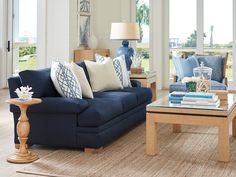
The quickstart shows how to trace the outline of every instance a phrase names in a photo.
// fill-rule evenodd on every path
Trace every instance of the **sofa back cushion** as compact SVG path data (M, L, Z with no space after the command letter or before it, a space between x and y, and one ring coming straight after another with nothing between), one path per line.
M178 81L180 81L185 77L192 77L193 75L193 69L200 66L199 65L199 64L196 57L194 56L192 56L186 59L178 58L179 57L174 57L172 58L175 68L178 79Z
M45 68L47 69L35 70L26 70L19 73L20 78L23 86L28 86L32 87L32 91L34 92L33 97L38 97L36 98L45 97L55 97L59 96L59 95L54 86L50 77L50 68Z
M199 56L196 56L199 63L199 65L202 61L204 64L204 66L212 68L212 77L211 79L218 82L222 82L224 77L224 64L225 58L221 56L203 56L197 55Z
M79 61L81 62L76 62L77 65L83 68L84 72L89 83L90 83L90 81L88 71L86 65L84 61Z

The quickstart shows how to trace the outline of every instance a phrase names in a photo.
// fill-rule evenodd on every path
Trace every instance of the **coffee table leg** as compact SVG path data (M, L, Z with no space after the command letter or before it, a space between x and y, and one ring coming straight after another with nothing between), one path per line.
M226 124L219 126L218 144L218 160L224 162L229 162L230 158L230 154L229 137L229 128L228 123L224 123Z
M232 122L232 133L233 137L236 137L236 118L235 116Z
M181 125L179 124L173 124L173 133L181 133Z
M146 118L146 154L149 155L155 155L158 153L158 149L157 132L157 123L153 121L153 118L150 113L147 113Z

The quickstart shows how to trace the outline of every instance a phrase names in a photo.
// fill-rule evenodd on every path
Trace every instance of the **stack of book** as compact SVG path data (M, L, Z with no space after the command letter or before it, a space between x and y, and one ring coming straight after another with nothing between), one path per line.
M206 108L218 108L220 105L220 100L216 94L214 93L207 93L193 92L189 92L191 93L186 93L181 102L181 105L188 106L194 106Z
M186 92L175 92L177 91L170 93L169 95L169 99L170 103L176 104L180 104L181 102L182 100L183 102L183 97L185 96Z

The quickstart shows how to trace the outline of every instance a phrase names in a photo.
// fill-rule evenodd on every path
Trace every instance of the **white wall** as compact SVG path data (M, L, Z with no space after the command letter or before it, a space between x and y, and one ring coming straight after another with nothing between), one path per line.
M47 62L47 66L50 66L52 60L65 61L69 61L73 59L73 50L75 50L77 46L77 37L76 39L77 33L77 1L75 0L59 0L61 1L55 0L47 0L47 16L46 21L47 19L46 31L47 35L46 40L46 51Z
M111 56L114 56L115 54L116 49L120 47L121 45L121 41L110 40L110 32L111 24L112 22L131 21L131 13L130 13L132 10L131 5L131 1L136 1L134 0L93 0L92 23L92 30L98 40L98 48L106 48L111 50Z

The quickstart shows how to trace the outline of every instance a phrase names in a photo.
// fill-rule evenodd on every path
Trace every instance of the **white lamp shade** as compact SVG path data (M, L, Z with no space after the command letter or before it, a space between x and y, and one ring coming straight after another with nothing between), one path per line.
M140 38L140 34L138 25L135 23L113 23L112 22L111 27L110 39L125 40L138 40Z

